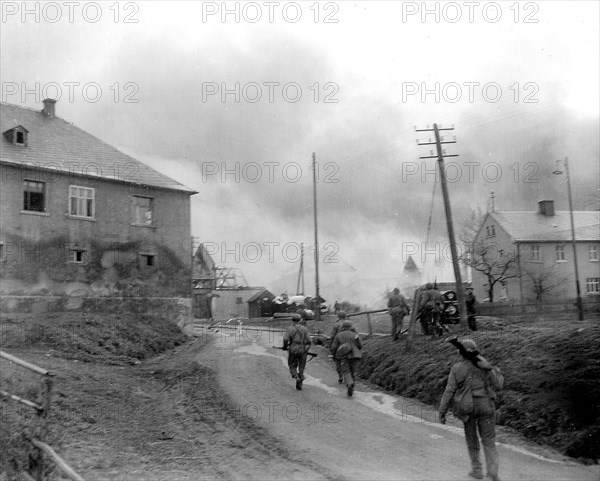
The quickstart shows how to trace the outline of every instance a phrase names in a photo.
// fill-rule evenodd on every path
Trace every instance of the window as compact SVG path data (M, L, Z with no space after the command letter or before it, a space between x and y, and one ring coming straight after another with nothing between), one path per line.
M566 262L565 257L565 248L563 245L559 245L555 247L556 257L556 261L559 262Z
M95 213L95 189L73 185L69 187L69 214L73 216L86 217L93 218Z
M504 250L500 249L499 248L498 255L501 260L504 256Z
M530 255L529 261L534 262L540 262L541 258L540 257L540 247L538 246L531 246Z
M600 278L595 277L597 278L586 278L586 286L587 294L600 294Z
M495 226L493 225L490 226L491 236L495 236Z
M237 297L236 300L236 304L242 304L243 302L243 301L242 297Z
M4 132L5 137L11 144L16 145L22 147L27 147L27 137L28 131L22 125L18 125Z
M69 262L78 263L83 263L84 261L84 257L85 251L83 250L78 249L74 249L70 251L70 255Z
M133 218L132 223L139 225L153 225L153 199L148 197L133 196Z
M150 254L143 254L141 255L143 262L143 266L147 267L151 267L155 265L155 256Z
M588 252L589 256L589 261L596 262L599 260L598 253L598 246L594 244L590 244Z
M24 190L24 200L23 209L24 211L45 212L45 183L28 180L24 180L23 184Z

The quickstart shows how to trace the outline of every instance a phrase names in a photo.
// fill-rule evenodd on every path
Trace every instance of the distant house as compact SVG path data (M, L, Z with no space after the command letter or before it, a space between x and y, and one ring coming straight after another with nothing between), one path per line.
M3 103L0 107L0 129L3 134L0 140L0 292L44 290L54 293L67 292L76 288L80 291L106 294L144 291L143 285L155 285L159 292L189 292L190 256L190 198L195 192L55 115L55 100L45 99L42 111Z
M272 316L272 303L275 297L270 291L264 289L264 290L257 292L246 301L248 305L248 317L251 318L268 317Z
M488 213L484 219L475 239L475 243L492 247L488 252L500 260L516 254L517 260L514 266L516 276L505 281L494 287L494 301L505 300L516 303L528 303L536 300L536 291L543 290L543 299L550 302L573 301L576 296L571 224L569 211L555 211L553 201L545 200L538 203L539 207L538 211L497 211ZM574 211L574 222L580 286L583 301L597 299L600 294L600 211ZM472 273L474 293L480 301L488 298L487 278L479 272L473 269Z
M275 296L263 287L241 287L243 288L225 289L218 289L213 292L212 314L214 319L218 321L227 320L233 318L239 318L246 319L256 317L264 317L270 314L270 302ZM269 300L269 307L265 303L264 298Z

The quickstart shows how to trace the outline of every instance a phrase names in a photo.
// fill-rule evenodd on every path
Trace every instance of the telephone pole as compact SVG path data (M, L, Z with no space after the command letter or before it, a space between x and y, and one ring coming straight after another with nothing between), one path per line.
M297 284L296 294L304 295L305 288L304 279L304 269L303 265L304 251L304 245L305 244L301 243L301 255L300 266ZM300 282L302 285L302 290L300 290Z
M314 228L315 250L315 271L316 305L315 320L320 322L320 308L319 279L319 256L318 235L317 212L317 192L316 169L317 169L316 162L316 156L314 152L312 155L313 183L313 193L314 215Z
M440 128L437 124L433 124L433 129L416 129L417 132L434 132L435 142L431 142L431 138L428 142L422 143L416 142L420 145L436 145L437 151L437 155L423 156L419 159L428 159L433 158L437 159L439 170L446 217L447 227L453 266L457 289L457 294L459 307L460 325L462 330L468 329L464 289L461 276L453 226L450 202L444 165L444 157L459 157L455 154L446 154L442 147L443 144L451 144L456 143L455 137L452 141L444 141L443 137L440 137L440 131L453 131L455 127L447 128Z

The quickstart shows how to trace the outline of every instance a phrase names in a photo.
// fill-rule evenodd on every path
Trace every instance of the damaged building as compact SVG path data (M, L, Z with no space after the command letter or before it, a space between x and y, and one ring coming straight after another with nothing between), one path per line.
M0 127L2 132L0 156L0 293L8 294L125 295L188 295L191 264L190 247L190 196L197 193L55 115L55 100L45 99L42 111L4 103L0 107Z

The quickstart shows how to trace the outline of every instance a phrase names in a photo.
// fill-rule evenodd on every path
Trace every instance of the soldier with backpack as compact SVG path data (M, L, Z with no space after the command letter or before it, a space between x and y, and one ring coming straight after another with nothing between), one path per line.
M283 340L283 350L288 350L288 365L291 375L296 381L296 389L302 390L302 383L305 379L304 375L304 371L307 359L307 355L311 345L311 341L307 327L300 323L301 316L294 316L292 320L293 324L286 329Z
M452 366L444 393L439 407L439 418L441 423L445 424L447 411L452 401L454 414L463 421L466 441L472 466L472 470L468 474L471 478L483 479L482 465L480 459L480 444L478 432L484 449L488 477L492 481L499 481L498 472L498 455L495 444L495 405L496 393L502 389L504 380L499 368L493 366L479 354L476 343L470 339L465 339L460 342L455 338L450 341L457 346L462 360Z
M424 335L434 335L441 330L440 324L440 320L444 305L444 298L434 284L430 283L426 283L425 288L420 297L418 302L417 309L418 315L423 331Z
M346 382L348 396L352 396L354 389L354 375L355 365L361 358L362 343L351 322L347 320L342 323L341 328L332 343L331 350L334 354L336 361L339 360L343 378Z

